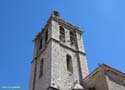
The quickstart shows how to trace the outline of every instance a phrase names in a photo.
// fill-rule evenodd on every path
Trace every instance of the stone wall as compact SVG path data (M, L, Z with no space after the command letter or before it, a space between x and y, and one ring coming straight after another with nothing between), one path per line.
M77 81L79 81L78 69L77 62L77 58L74 52L66 49L59 44L55 42L53 42L52 45L53 49L52 47L52 54L51 69L51 84L53 87L55 83L55 87L56 86L62 90L71 90L69 89L73 88L73 84ZM66 59L66 55L68 54L72 57L73 73L72 73L68 71L67 72Z
M42 52L39 52L39 55L35 61L32 63L32 69L31 73L32 72L31 76L31 80L30 84L31 82L30 87L31 87L30 90L34 90L31 88L33 88L33 84L35 84L35 90L46 90L50 85L51 78L50 80L51 76L51 43L48 43L48 44L44 52L40 53ZM43 58L43 75L40 77L39 78L40 72L40 60L42 60ZM33 83L34 76L35 64L36 61L37 60L36 72L35 83Z
M71 45L70 40L70 31L73 29L69 30L69 29L65 27L66 26L53 20L52 23L52 31L51 29L52 34L51 34L53 39L55 40L52 41L52 45L51 54L52 54L51 61L51 86L59 88L62 90L70 90L72 87L73 89L74 83L79 82L80 82L79 80L80 76L79 78L80 73L78 63L80 60L80 68L82 72L82 76L83 78L88 75L88 68L86 60L86 56L84 54L80 54L80 52L78 55L77 49L75 45ZM66 60L66 56L67 54L71 56L72 57L73 73L71 73L67 71ZM85 53L84 49L82 43L83 45L82 36L78 33L76 31L76 38L78 42L77 45L78 43L78 50L84 53ZM61 42L59 39L59 28L60 24L65 30L65 42ZM78 58L79 56L79 60L78 62Z

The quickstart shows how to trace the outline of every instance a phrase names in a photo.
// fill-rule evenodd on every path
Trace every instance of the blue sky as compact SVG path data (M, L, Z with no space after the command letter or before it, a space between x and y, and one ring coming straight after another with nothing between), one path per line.
M60 12L62 18L71 23L80 27L81 29L86 31L83 35L84 42L87 55L87 58L90 72L95 69L98 65L98 63L104 63L114 67L121 71L125 72L125 53L125 10L125 4L124 6L125 0L0 0L0 62L1 60L0 67L0 86L9 86L18 85L22 88L17 90L28 90L29 84L31 63L33 52L33 43L32 41L35 36L41 29L43 27L47 20L50 15L51 11L56 10ZM4 90L2 89L0 88L0 90ZM9 90L11 89L7 89L5 90Z

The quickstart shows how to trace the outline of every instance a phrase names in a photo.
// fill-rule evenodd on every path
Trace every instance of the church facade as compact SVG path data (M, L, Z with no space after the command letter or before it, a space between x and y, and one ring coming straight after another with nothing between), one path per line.
M88 68L84 46L82 36L82 32L78 27L74 26L60 18L60 16L58 12L57 11L53 11L44 28L37 35L34 40L35 45L34 50L34 54L32 62L31 76L30 83L30 90L125 90L125 74L110 67L106 65L102 65L95 70L95 71L90 74L88 72Z

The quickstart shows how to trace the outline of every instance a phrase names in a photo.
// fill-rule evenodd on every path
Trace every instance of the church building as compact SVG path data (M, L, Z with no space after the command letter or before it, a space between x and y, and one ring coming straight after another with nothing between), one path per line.
M34 40L34 54L32 62L31 61L32 66L31 71L30 86L30 90L125 90L125 74L111 67L104 64L101 65L91 73L89 75L88 68L85 51L84 47L82 35L82 32L79 27L74 26L60 18L60 16L59 12L55 11L53 11L44 28L37 35Z

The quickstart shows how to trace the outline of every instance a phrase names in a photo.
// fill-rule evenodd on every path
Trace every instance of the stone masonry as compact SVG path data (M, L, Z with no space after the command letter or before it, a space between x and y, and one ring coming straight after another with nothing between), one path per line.
M72 25L68 23L61 19L60 18L58 12L54 11L47 22L47 23L40 33L38 33L38 34L34 40L35 45L33 61L32 62L32 67L30 83L30 90L48 90L52 89L57 90L65 90L78 89L80 90L84 88L82 85L82 79L88 75L88 69L85 52L82 39L82 33L79 28ZM64 41L61 41L60 36L60 27L63 27L64 31ZM40 78L39 76L41 72L41 67L40 63L42 59L44 63L42 67L42 75ZM71 37L70 35L72 31L75 34ZM40 47L41 40L42 38L42 48L38 48ZM66 59L70 56L70 60ZM47 41L45 41L45 38L47 37ZM72 44L70 39L75 39L73 40L72 40Z

